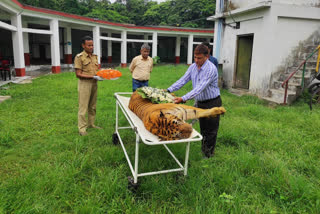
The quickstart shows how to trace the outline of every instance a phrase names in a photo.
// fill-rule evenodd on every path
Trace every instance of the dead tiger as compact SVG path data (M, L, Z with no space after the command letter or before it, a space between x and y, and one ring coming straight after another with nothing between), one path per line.
M216 107L209 109L203 109L185 105L179 104L168 103L160 104L153 104L149 99L144 99L135 91L130 98L129 109L135 113L143 122L146 129L155 135L159 136L161 140L173 140L189 138L192 132L192 126L184 121L198 118L205 117L216 116L224 113L227 111L222 107Z

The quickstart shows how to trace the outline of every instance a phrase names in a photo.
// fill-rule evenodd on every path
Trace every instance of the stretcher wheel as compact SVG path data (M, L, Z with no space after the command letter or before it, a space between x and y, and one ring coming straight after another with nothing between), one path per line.
M114 145L118 145L119 143L119 139L117 133L114 133L112 136L112 141Z
M134 178L130 176L128 176L128 189L134 193L136 193L140 185L140 183L134 183Z

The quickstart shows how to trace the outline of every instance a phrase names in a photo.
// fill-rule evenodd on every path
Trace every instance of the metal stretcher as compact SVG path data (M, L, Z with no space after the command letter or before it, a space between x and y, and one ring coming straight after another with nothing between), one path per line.
M138 116L134 113L128 108L130 97L127 96L133 94L129 92L120 92L114 94L116 101L116 117L115 132L113 135L113 143L117 144L120 142L131 171L132 173L133 179L129 177L129 185L137 185L138 181L138 177L166 173L183 171L185 176L187 175L189 154L190 148L190 142L201 141L203 137L194 128L190 138L177 140L167 141L162 141L156 136L151 133L145 128L143 123ZM178 165L180 167L171 169L149 172L142 173L138 173L139 155L139 146L140 138L144 144L152 146L157 145L163 145ZM135 131L136 137L135 155L134 168L127 153L126 149L120 135L119 130L122 129L132 129ZM176 144L178 143L187 143L185 156L184 167L168 147L167 144ZM131 127L119 127L119 107L129 123Z

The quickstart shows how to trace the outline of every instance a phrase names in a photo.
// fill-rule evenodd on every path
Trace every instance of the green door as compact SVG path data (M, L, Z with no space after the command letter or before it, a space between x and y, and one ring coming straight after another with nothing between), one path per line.
M238 88L249 89L250 74L251 66L252 51L253 43L253 35L249 35L251 36L244 36L238 37L238 41L237 56L236 70L235 87Z

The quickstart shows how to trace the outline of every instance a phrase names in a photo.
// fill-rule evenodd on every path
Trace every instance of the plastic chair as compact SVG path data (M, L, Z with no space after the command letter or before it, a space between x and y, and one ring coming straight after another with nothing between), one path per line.
M8 77L8 79L11 80L10 64L10 61L8 60L1 60L0 69L1 79L5 81L7 80L7 75Z

